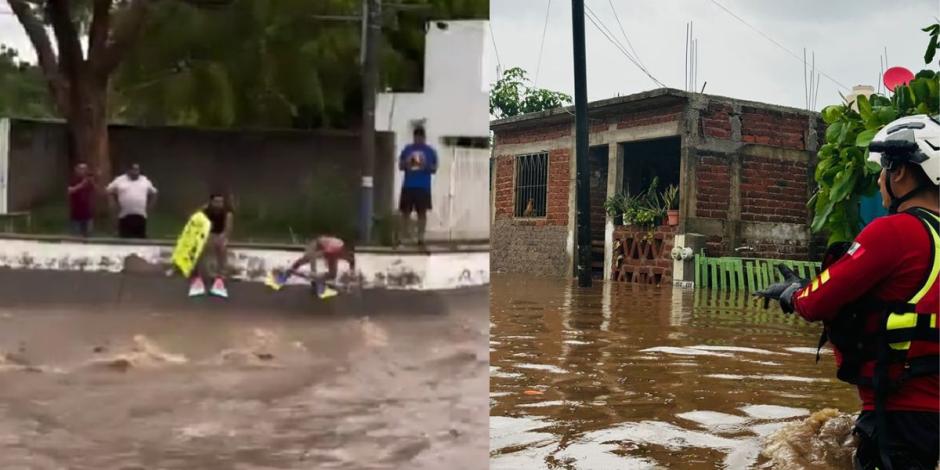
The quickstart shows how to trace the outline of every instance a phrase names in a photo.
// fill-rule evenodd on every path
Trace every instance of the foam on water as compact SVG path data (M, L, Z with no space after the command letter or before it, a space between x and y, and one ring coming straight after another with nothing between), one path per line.
M640 352L647 353L660 353L677 355L696 356L727 357L732 357L734 355L709 351L687 347L679 347L659 346L640 350Z
M763 349L753 348L748 347L730 346L695 345L688 348L706 351L729 352L734 352L749 353L765 355L787 355L784 353L771 351Z

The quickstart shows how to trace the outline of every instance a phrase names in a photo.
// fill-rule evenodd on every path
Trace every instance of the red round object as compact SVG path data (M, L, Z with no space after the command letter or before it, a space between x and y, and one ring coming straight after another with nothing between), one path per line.
M914 78L914 74L908 69L901 67L891 67L884 72L883 79L884 84L889 90L893 90L900 85L905 85Z

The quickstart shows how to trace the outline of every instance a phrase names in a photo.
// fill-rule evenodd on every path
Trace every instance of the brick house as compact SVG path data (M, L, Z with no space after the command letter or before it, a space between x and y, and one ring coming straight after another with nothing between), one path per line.
M589 103L591 225L594 271L605 278L652 282L669 281L672 276L672 260L668 253L677 240L692 248L692 238L711 256L739 256L808 259L814 252L806 203L815 187L813 179L817 149L824 136L824 126L817 112L665 88ZM574 116L570 107L529 114L490 122L494 136L492 188L491 261L493 271L567 276L574 275L575 201ZM602 206L608 196L622 192L636 195L656 176L662 189L671 184L679 186L679 226L663 226L642 235L636 228L615 226L613 218L606 215Z

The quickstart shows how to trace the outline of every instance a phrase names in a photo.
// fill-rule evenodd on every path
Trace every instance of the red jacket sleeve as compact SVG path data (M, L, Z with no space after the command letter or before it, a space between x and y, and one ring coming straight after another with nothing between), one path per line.
M890 217L882 217L875 220L860 233L846 255L825 270L805 287L794 294L793 303L795 311L808 321L832 320L843 307L857 300L897 270L898 265L901 261L900 250L903 243Z

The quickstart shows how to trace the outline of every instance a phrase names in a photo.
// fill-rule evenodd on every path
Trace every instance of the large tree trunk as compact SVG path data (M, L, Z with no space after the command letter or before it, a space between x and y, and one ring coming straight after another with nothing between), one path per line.
M106 82L83 78L73 82L70 107L67 119L68 129L73 146L73 163L87 163L99 181L99 188L107 184L112 176L112 163L109 154L107 116L107 87Z

